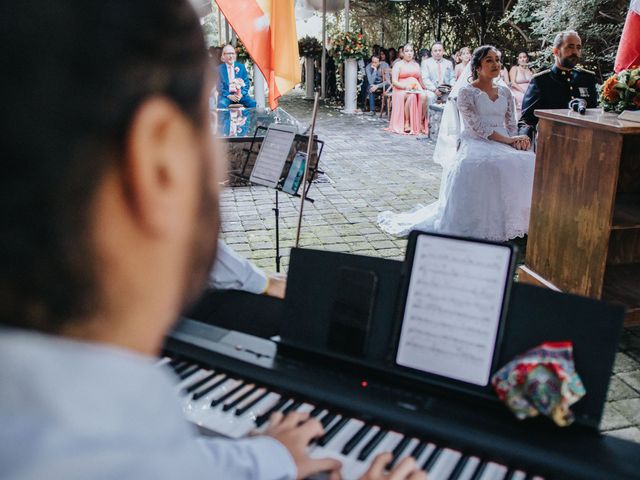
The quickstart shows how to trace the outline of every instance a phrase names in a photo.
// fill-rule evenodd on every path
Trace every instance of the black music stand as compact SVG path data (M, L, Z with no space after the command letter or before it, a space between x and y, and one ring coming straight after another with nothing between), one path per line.
M247 154L239 170L230 172L231 176L251 184L251 173L255 164L250 166L250 161L252 157L257 158L261 148L254 149L254 145L261 145L261 140L265 139L268 127L262 126L258 126L255 131L249 147L242 150ZM276 254L275 258L276 264L276 272L280 272L281 255L280 254L279 221L280 214L279 209L279 192L282 191L292 196L300 198L302 196L298 193L299 187L293 194L283 190L284 183L293 162L291 159L287 158L279 181L275 187L275 205L273 209L275 218ZM315 163L310 162L309 171L311 176L305 187L305 200L313 204L315 200L307 196L312 182L318 175L325 173L317 167L319 167L319 162L324 146L324 141L320 140L314 135L313 139L315 155L311 155L312 159L315 157ZM294 149L295 147L295 142L304 141L309 142L309 135L295 134L294 139ZM262 130L262 135L257 134Z

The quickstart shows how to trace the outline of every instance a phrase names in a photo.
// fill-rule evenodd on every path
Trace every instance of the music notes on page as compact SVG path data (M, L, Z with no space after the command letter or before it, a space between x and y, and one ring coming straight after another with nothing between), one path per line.
M420 235L417 239L396 361L400 365L481 386L488 385L509 272L511 251L508 247L492 244L478 243L443 237Z

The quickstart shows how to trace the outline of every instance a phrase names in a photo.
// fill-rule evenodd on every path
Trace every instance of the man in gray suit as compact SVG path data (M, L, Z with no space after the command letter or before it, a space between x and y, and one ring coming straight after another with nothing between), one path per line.
M365 71L367 79L366 96L369 102L370 112L375 113L375 96L382 93L385 87L389 86L389 81L384 78L383 65L382 65L378 56L374 55L371 58L371 62L366 66ZM384 63L388 67L388 64Z

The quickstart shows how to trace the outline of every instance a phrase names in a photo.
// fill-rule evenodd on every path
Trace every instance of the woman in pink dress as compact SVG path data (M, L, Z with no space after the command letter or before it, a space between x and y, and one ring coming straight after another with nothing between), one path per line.
M392 83L393 87L392 98L392 108L388 130L399 134L413 134L428 133L428 128L426 119L427 109L427 99L426 90L422 83L420 66L414 59L414 50L412 44L407 44L404 48L402 60L396 62L392 71Z
M528 66L529 58L527 52L520 52L518 55L518 65L512 67L509 73L511 84L511 89L516 102L517 110L520 111L521 109L523 98L528 88L530 82L533 76L533 73Z
M471 51L469 47L464 47L459 51L460 55L460 63L457 64L455 68L455 78L456 80L461 76L470 60L472 56Z

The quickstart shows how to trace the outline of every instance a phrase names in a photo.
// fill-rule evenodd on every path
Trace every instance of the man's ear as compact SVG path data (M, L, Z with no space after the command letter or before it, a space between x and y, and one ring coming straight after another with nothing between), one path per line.
M195 133L193 125L173 103L163 97L155 97L146 101L138 108L127 137L125 161L122 174L126 197L132 215L139 226L151 233L166 232L175 227L180 218L189 216L187 202L196 196L195 180L197 176L199 155L195 139Z

